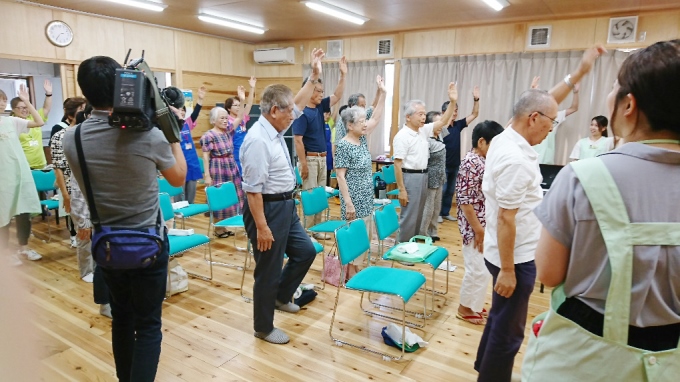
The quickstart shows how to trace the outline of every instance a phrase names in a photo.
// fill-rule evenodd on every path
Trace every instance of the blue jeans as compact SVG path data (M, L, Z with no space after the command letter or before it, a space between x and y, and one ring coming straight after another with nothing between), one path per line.
M148 268L128 270L115 270L102 268L103 275L110 292L111 299L112 327L112 342L117 376L121 382L154 382L161 350L162 335L161 328L161 312L166 290L168 259L168 240L165 234L164 248L154 264Z
M456 180L459 168L459 166L454 166L454 168L451 172L447 167L446 178L446 182L443 187L442 194L442 202L439 216L449 216L452 205L455 188Z
M528 311L529 298L533 291L536 278L536 268L533 260L528 262L515 265L516 287L512 295L508 298L502 297L493 290L492 295L492 303L489 314L478 349L477 356L473 368L479 372L478 382L509 382L511 378L514 359L523 341ZM494 287L501 269L485 260L486 265L493 278Z

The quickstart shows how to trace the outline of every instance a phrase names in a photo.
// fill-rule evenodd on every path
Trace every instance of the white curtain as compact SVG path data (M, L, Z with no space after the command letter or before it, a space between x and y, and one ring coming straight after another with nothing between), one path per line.
M350 95L354 93L362 93L366 98L367 106L371 106L377 90L376 75L384 76L385 66L385 60L379 61L363 61L349 62L344 93L342 97L334 109L346 104ZM329 96L333 93L338 83L340 75L339 67L337 62L322 63L322 78L324 85L325 96ZM380 123L368 139L369 149L373 158L384 153L384 140L385 134L390 134L384 130L384 116ZM311 71L310 65L303 65L303 78L307 78Z
M473 105L472 90L475 85L480 85L480 116L461 135L461 157L471 148L471 131L477 123L489 119L505 125L512 115L512 106L519 95L530 86L533 76L540 76L540 88L548 90L578 66L584 51L566 51L564 52L537 52L468 56L406 59L402 60L400 91L400 102L402 106L410 99L421 99L427 104L427 110L441 110L442 103L447 100L447 84L452 81L458 81L459 105L459 118L463 118L470 114ZM570 116L559 129L556 139L556 163L563 164L568 162L568 156L578 139L587 136L590 120L597 115L609 116L606 106L606 96L609 92L621 65L629 53L615 51L600 58L596 63L592 72L581 81L580 103L578 112ZM560 106L560 110L569 108L573 99L569 96ZM403 111L400 115L400 123L403 123Z

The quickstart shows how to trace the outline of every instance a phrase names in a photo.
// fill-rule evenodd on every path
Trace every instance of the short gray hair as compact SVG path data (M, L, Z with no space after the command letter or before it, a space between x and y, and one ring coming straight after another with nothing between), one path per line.
M359 106L353 106L349 107L342 111L341 116L344 126L347 127L349 123L355 123L363 117L366 118L366 113L365 109Z
M222 107L215 107L211 109L210 114L209 121L211 125L214 125L216 123L218 116L219 112L222 111L228 115L229 115L227 111Z
M266 115L270 114L272 108L276 106L280 109L287 109L292 102L293 96L292 90L288 87L282 84L274 84L266 87L261 97L260 106L261 115Z
M417 106L421 106L421 104L424 108L426 106L424 102L420 100L410 100L405 104L404 109L404 114L405 116L409 116L415 113L416 109Z
M350 95L347 102L348 106L351 107L358 105L359 98L365 98L365 96L363 94L359 93L355 93L351 95Z
M513 108L513 117L516 118L523 115L527 116L533 112L545 110L554 100L552 96L545 90L533 89L529 89L522 93Z

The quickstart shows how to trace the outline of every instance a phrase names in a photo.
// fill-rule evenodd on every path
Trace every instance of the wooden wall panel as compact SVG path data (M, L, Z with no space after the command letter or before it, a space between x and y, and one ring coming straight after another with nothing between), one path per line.
M609 17L596 18L596 42L603 44L608 48L631 48L648 46L656 42L661 41L680 38L680 10L670 11L661 13L643 14L639 15L637 34L639 39L640 32L646 32L646 40L628 44L607 44L607 33L609 25Z
M145 52L145 59L153 69L162 69L166 71L172 71L175 67L175 56L174 31L167 29L132 23L124 23L124 43L125 51L132 49L131 57L139 57L143 49Z
M179 46L176 52L179 56L179 64L181 70L188 71L218 74L222 72L221 63L221 57L220 39L185 32L175 31L175 37Z
M220 40L221 68L221 74L232 75L245 76L249 77L256 74L254 67L255 63L253 59L253 53L254 47L251 45L239 42L227 40Z
M503 24L501 25L496 25L473 27L458 28L455 35L455 54L460 55L480 54L491 53L505 53L513 51L514 44L515 24Z
M527 34L530 27L535 26L548 25L552 25L552 34L550 47L543 49L531 49L531 51L544 50L552 51L556 50L585 49L595 44L596 28L597 18L591 18L587 19L567 20L558 20L550 22L538 23L528 23L523 38L523 50L527 50L526 47L528 40Z
M425 57L432 56L432 52L437 52L438 55L454 55L456 52L456 29L443 29L441 30L408 32L404 33L404 41L403 45L404 53L404 57Z
M0 34L2 37L0 40L0 54L4 56L22 57L44 61L57 58L56 53L57 48L48 42L44 31L47 24L53 19L52 15L52 11L47 9L27 6L23 4L2 2L2 22L0 22Z
M124 59L127 51L125 46L124 35L124 22L120 21L101 18L55 10L53 18L62 20L69 24L73 30L74 34L74 39L71 45L57 51L58 58L74 62L80 62L88 58L95 56L108 56L121 63Z
M376 36L355 37L349 38L349 47L345 46L344 48L344 52L348 59L353 61L366 60L374 60L380 59L384 58L377 55L378 40L387 39L392 38L394 43L395 35L374 35Z

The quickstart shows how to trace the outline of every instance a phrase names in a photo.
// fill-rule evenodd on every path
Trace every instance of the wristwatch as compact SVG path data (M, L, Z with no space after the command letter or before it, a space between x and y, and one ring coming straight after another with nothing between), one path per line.
M477 102L481 99L479 98L477 98L473 97L473 101L476 102Z

